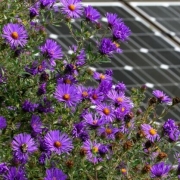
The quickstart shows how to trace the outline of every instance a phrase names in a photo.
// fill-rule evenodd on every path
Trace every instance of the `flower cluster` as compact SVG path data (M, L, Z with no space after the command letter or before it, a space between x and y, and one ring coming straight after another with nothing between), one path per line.
M119 16L111 12L104 14L108 22L102 26L100 19L103 15L95 8L91 6L83 6L81 0L60 0L60 5L54 0L38 0L33 3L17 0L16 3L1 2L3 13L1 30L0 51L1 70L0 75L0 149L0 179L7 180L20 180L37 179L52 180L81 179L151 179L177 179L180 175L180 162L178 152L174 158L174 164L169 161L168 155L172 147L177 144L180 138L180 128L174 119L166 119L165 115L169 109L180 103L178 96L172 99L160 90L154 90L146 106L142 103L145 98L146 87L135 88L128 92L126 86L123 82L113 83L113 70L108 69L104 72L98 72L90 70L89 65L100 63L105 60L109 60L114 53L123 53L120 44L128 40L131 32ZM54 25L65 24L69 29L70 34L76 42L69 47L70 54L66 52L58 41L51 39L47 36L46 27L50 22ZM73 26L72 19L76 19L82 26L80 31ZM93 36L96 40L96 44L91 44L90 40ZM157 122L164 117L164 123L160 126ZM162 112L156 111L159 107L164 108ZM93 86L88 85L89 80L93 81ZM103 33L108 31L108 35Z

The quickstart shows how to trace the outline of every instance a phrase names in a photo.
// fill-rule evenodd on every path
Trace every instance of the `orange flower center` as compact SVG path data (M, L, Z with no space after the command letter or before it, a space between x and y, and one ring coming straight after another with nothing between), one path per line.
M101 74L100 73L99 77L102 81L103 80L105 79L105 75Z
M93 154L94 153L97 153L98 151L98 147L94 146L92 149Z
M123 98L119 97L118 96L117 101L121 103L122 101L123 103Z
M124 106L123 108L122 106L121 111L124 112L125 110Z
M71 84L71 80L69 79L64 79L64 83L67 84Z
M151 128L149 131L150 134L152 135L156 135L157 133L155 129Z
M57 140L54 144L54 146L57 148L59 148L63 145L58 141Z
M82 94L83 97L87 97L88 96L88 92L87 91L83 91Z
M76 7L74 6L76 5L70 4L69 6L69 10L74 11Z
M105 131L108 135L112 134L112 129L108 128L107 127Z
M14 39L18 39L19 36L17 32L12 32L11 37Z
M98 97L97 94L93 94L92 97L95 101Z
M70 99L70 95L68 94L64 94L63 97L64 100L69 100Z
M120 47L120 44L116 42L114 42L114 43L117 49L118 48Z
M105 115L109 115L110 114L110 110L108 108L104 108L103 111L103 112Z
M125 168L122 168L121 171L122 173L126 173L127 172Z

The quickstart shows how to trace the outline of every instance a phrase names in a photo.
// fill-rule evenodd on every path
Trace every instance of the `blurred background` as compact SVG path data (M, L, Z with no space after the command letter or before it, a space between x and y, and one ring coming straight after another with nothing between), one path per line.
M104 0L94 1L96 0L89 1L83 0L84 5L91 5L98 9L102 15L101 21L102 25L106 23L105 13L108 12L117 13L124 21L127 26L129 26L132 32L128 42L122 43L121 48L124 52L121 54L115 54L112 59L111 63L97 65L97 64L92 67L94 70L102 72L109 68L113 70L114 83L121 82L125 83L129 90L133 87L141 87L144 83L147 87L147 99L152 96L152 91L156 89L161 90L171 97L180 97L180 1L159 1L151 0L153 1L141 0L137 1L133 0L113 1ZM73 44L74 42L69 33L68 29L65 26L57 27L50 26L48 29L50 38L56 39L62 46L64 50L68 52L69 46ZM178 106L170 112L162 121L172 118L178 122L180 119L180 107ZM74 26L78 29L81 27L74 21ZM94 41L93 37L91 41Z

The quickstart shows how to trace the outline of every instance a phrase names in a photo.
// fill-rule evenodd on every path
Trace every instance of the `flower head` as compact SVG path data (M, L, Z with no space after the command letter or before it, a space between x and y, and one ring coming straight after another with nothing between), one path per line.
M141 128L147 139L148 139L153 142L157 140L159 140L160 136L156 133L158 132L148 124L143 124L142 123Z
M60 169L56 168L50 168L52 169L47 169L46 172L46 178L45 176L44 180L66 180L67 179L67 175L63 173Z
M6 128L7 124L6 119L2 116L0 116L0 129L2 129Z
M27 32L25 28L22 24L17 24L9 23L3 27L3 32L2 36L11 47L16 48L19 46L23 47L24 46L26 45L28 36Z
M33 131L33 132L38 133L42 132L42 122L39 116L35 115L33 115L31 119L31 120L30 124Z
M160 103L164 103L167 104L171 102L172 101L171 98L170 98L162 91L158 90L154 90L152 94L157 98Z
M91 6L86 6L88 7L85 7L84 11L86 19L89 21L93 22L97 22L100 18L100 13L95 9Z
M57 85L54 95L55 98L60 102L64 102L67 106L72 107L70 106L75 106L80 100L81 99L80 95L79 95L77 90L75 86L72 86L68 84L61 84Z
M82 13L82 7L81 0L61 0L62 6L61 10L63 14L64 14L68 17L73 18L78 18L82 15L83 11Z
M154 178L162 178L167 176L171 168L171 165L167 165L163 162L159 162L161 163L156 164L151 167L151 177Z
M9 168L8 168L6 163L0 163L0 175L1 175L8 171Z
M34 140L31 136L31 135L24 133L23 133L16 135L13 139L12 144L12 148L14 152L14 156L18 158L20 161L24 161L23 162L28 160L28 155L33 153L33 152L37 150L37 147Z
M49 39L47 39L44 45L40 46L40 50L43 55L49 59L54 59L52 60L57 59L62 59L63 53L62 54L62 50L60 46L61 45L58 45L56 41Z
M111 29L118 24L122 22L122 19L118 18L118 15L114 13L115 14L111 13L106 13L106 17L108 22L109 29L110 27Z
M26 112L34 112L38 106L38 104L33 103L28 100L25 100L22 106L22 109Z
M60 133L60 131L58 130L52 130L50 131L45 135L44 140L46 146L49 151L54 152L57 154L67 153L73 149L73 146L72 141L68 136L67 134Z

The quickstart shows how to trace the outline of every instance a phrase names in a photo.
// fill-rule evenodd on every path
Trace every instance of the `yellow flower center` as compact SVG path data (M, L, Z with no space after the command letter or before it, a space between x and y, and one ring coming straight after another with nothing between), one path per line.
M110 110L108 108L104 108L103 111L103 112L105 115L109 115L110 114Z
M117 49L118 48L120 47L120 44L116 42L114 42L114 43Z
M69 100L70 99L70 95L68 94L64 94L63 97L64 100Z
M76 7L75 6L74 4L70 4L69 6L69 10L74 11Z
M119 97L118 96L117 100L119 103L123 102L123 98Z
M59 148L63 145L58 141L57 140L54 144L54 146L57 148Z
M122 173L126 173L128 171L124 168L122 168L121 171Z
M108 128L107 127L105 131L108 135L112 134L112 129Z
M69 79L65 79L64 82L66 84L71 84L71 80Z
M157 133L155 129L151 128L149 131L150 134L152 135L156 135Z
M101 74L100 73L99 77L102 81L103 80L105 79L105 75Z
M88 96L88 92L87 91L83 91L82 94L83 97L87 97Z
M97 153L98 151L98 147L94 146L92 149L93 154L94 153Z
M17 32L12 32L11 37L14 39L18 39L19 36Z

